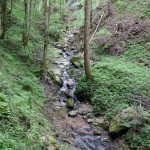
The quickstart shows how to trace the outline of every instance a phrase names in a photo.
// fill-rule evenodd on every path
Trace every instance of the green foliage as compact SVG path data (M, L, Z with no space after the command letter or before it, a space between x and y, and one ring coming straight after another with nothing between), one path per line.
M93 67L92 71L93 75L93 80L91 81L87 81L83 78L80 82L77 87L78 91L78 95L84 97L88 100L89 99L91 99L92 104L94 105L95 111L96 113L105 112L105 116L106 118L110 118L114 115L119 111L129 106L129 104L135 104L136 99L136 95L144 97L144 96L149 97L150 97L149 92L150 79L148 74L150 73L149 70L143 68L138 66L131 63L126 62L121 59L116 60L114 57L114 59L107 57L109 58L104 58L103 61Z
M144 43L140 43L134 44L129 45L129 47L128 51L126 51L123 57L128 60L132 61L132 62L147 63L148 63L150 59L149 46L146 47L145 41Z
M0 101L0 117L7 117L10 113L10 112L8 104L9 103L3 102Z
M103 28L104 29L99 29L101 30L97 32L96 35L102 35L108 37L106 36L111 36L112 35L107 29Z
M29 67L27 66L27 62L23 62L18 59L19 55L18 53L13 53L15 49L15 45L10 49L7 47L5 42L1 41L1 45L0 47L1 51L0 60L0 67L1 69L0 76L0 122L1 126L0 131L0 149L3 150L9 149L16 150L29 149L29 150L46 148L45 141L41 140L41 137L46 134L51 132L51 128L47 120L40 109L44 106L43 93L43 88L41 87L39 82L35 75L31 73Z
M122 10L120 11L124 11L127 7L127 3L124 1L119 0L116 2L116 6Z
M132 60L134 55L127 56L127 54L122 58L120 58L109 56L101 58L101 62L95 65L92 69L93 78L91 81L87 81L85 77L80 80L77 85L77 92L78 96L82 99L89 100L93 104L96 114L103 114L106 119L110 120L123 109L129 107L130 105L139 107L142 100L144 104L144 98L150 100L150 71L147 67L139 66L133 63L127 62L125 58ZM149 136L150 130L150 115L148 111L143 111L143 110L138 113L141 114L138 119L135 119L130 122L125 122L124 124L127 128L133 126L124 136L127 142L132 150L139 149L145 150L150 149L150 140ZM137 49L141 49L141 47L136 47L136 51ZM133 59L136 60L137 58ZM146 107L145 105L142 106Z
M141 150L146 150L150 149L150 140L149 136L150 130L150 123L149 125L145 124L143 124L143 127L139 129L139 127L136 131L135 133L134 129L130 129L125 136L126 141L130 144L130 146L131 150L139 149L139 150L143 149Z
M150 14L149 8L150 2L148 1L144 1L143 3L143 0L129 1L131 0L114 0L112 1L116 4L114 4L118 10L118 12L116 16L120 18L121 16L121 18L124 17L124 14L128 15L125 17L130 17L134 15L135 16L138 18L143 19L145 19L149 17L149 12Z

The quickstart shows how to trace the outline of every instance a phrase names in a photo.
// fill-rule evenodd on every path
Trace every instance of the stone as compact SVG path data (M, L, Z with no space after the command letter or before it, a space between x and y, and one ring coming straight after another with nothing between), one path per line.
M101 135L102 133L103 132L99 129L96 129L96 127L93 131L93 135Z
M87 119L88 124L89 123L92 123L93 121L93 119Z
M73 109L74 107L74 100L75 99L71 98L69 99L68 99L66 103L66 107L69 108Z
M75 46L71 46L70 48L71 50L75 50L76 49Z
M77 111L71 111L67 114L72 117L73 117L77 115Z
M110 142L111 141L109 137L104 137L102 140L105 142Z
M104 128L105 127L105 123L104 118L96 118L93 123L94 125L100 127Z
M50 143L54 145L58 142L57 141L55 137L51 135L52 136L48 136L50 137L48 138Z
M133 108L129 107L127 108L122 110L122 112L120 112L117 116L116 114L116 118L115 116L110 123L109 130L109 132L115 134L113 133L118 133L122 131L131 127L132 127L134 119L137 119L138 115L137 113Z
M74 81L72 79L68 79L66 83L68 88L69 89L73 89L75 85Z
M77 68L82 68L84 65L84 61L82 57L77 56L73 56L70 60L71 63Z

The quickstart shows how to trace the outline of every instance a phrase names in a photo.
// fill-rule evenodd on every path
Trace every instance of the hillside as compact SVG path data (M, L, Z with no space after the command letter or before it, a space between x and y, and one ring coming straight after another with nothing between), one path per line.
M124 150L122 149L141 150L146 150L150 149L150 47L150 2L147 0L113 0L109 1L105 0L101 1L96 0L92 0L91 23L90 35L91 39L90 46L92 80L87 80L84 74L84 60L83 56L84 42L84 0L64 1L40 1L33 1L29 0L30 4L26 5L24 0L7 2L6 13L2 13L5 9L1 2L1 10L0 8L1 28L0 33L3 34L4 30L4 26L6 23L6 32L4 38L1 35L0 44L0 126L0 149L5 150L57 150L86 149L90 150L98 148ZM124 112L131 109L137 114L121 122L121 129L111 134L113 121ZM65 88L69 77L70 87L73 85L73 93L65 93ZM92 121L97 119L102 118L102 126L98 127ZM26 12L25 6L28 6L28 15ZM70 117L70 112L77 113ZM66 102L61 104L61 98ZM44 54L46 54L46 58L44 63ZM75 90L76 82L77 86Z

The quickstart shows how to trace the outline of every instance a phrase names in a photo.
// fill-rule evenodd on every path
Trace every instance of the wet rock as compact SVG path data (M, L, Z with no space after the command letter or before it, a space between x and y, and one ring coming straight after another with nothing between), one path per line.
M104 118L95 118L94 122L92 123L96 126L98 126L104 128L105 126Z
M72 109L74 108L74 100L75 99L72 98L68 99L66 103L66 107Z
M61 85L61 83L62 85L61 80L59 76L55 76L55 82L57 85Z
M93 135L101 135L102 133L103 132L99 129L95 128L93 131Z
M75 140L77 144L78 149L88 150L89 149L85 142L84 142L80 139L79 138Z
M61 85L61 79L60 78L62 74L62 69L58 68L51 64L50 63L47 67L47 71L48 75L57 85Z
M83 103L85 104L80 104L78 108L77 109L78 113L81 115L87 115L89 113L93 112L93 107L88 104L87 104Z
M85 128L81 128L76 131L76 132L83 136L83 135L87 135L91 134L92 136L92 132L89 131Z
M89 149L94 150L96 149L94 143L89 143L91 142L88 143Z
M89 123L92 123L93 121L93 119L87 119L88 124Z
M75 50L76 49L75 46L71 46L70 48L71 50Z
M108 137L104 137L101 139L105 142L110 142L112 140Z
M75 81L74 83L73 79L68 79L66 83L68 89L73 89L75 86Z
M84 65L84 61L82 57L77 56L73 56L70 60L71 63L77 68L82 68Z
M126 129L130 128L133 124L134 119L136 119L138 114L137 113L133 108L129 107L127 109L123 109L121 113L120 113L110 122L109 131L111 133L118 133Z
M73 117L77 115L77 111L71 111L67 114L72 117Z

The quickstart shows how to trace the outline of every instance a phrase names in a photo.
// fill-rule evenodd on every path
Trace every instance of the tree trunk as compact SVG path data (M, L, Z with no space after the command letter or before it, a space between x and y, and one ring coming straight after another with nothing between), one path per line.
M90 12L91 6L91 0L86 0L85 3L85 20L84 35L84 58L85 70L86 78L89 79L91 78L90 61L90 49L89 45L90 33L90 16L91 10Z
M30 0L29 11L29 25L28 29L29 27L28 32L28 38L30 34L31 25L32 17L32 0Z
M48 48L48 44L49 30L50 15L50 1L48 5L47 3L47 0L45 0L46 5L45 14L45 31L44 44L44 48L43 57L41 65L42 69L44 69L46 65L47 53Z
M28 18L29 16L28 8L29 4L29 0L24 0L24 8L25 14L24 19L24 23L23 27L24 25L23 34L23 46L26 47L28 43L28 34L29 20Z
M13 12L13 0L11 0L11 9L10 7L11 11L10 9L11 13L10 26L12 23L13 18L12 20Z
M47 0L43 0L43 10L44 16L46 14L47 8Z
M2 18L2 33L0 38L3 39L5 38L7 30L7 0L2 0L1 4Z
M111 0L108 0L108 17L113 15L113 14L111 6Z

